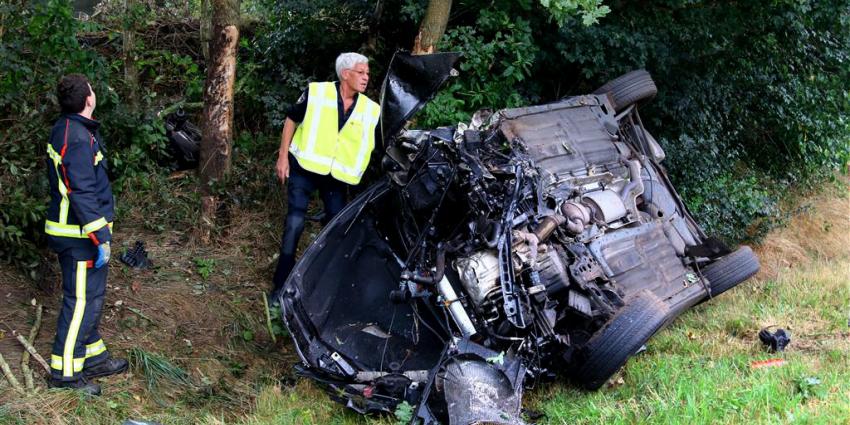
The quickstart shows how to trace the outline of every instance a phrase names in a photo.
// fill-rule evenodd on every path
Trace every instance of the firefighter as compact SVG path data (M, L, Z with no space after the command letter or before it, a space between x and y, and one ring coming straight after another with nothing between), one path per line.
M294 266L297 244L303 231L306 212L310 197L317 189L323 201L325 214L321 224L327 224L344 206L348 186L358 184L367 168L375 142L380 109L378 104L364 95L369 79L369 66L367 57L356 53L343 53L337 57L335 67L339 81L311 83L288 113L282 133L276 169L277 176L284 185L287 181L287 211L280 249L280 255L273 280L272 300L276 302L281 288Z
M48 178L50 194L45 229L50 248L57 253L62 273L63 300L57 324L57 331L52 350L51 363L52 374L50 383L52 387L77 389L92 395L100 395L100 386L90 381L94 378L125 372L129 364L126 360L111 357L98 330L105 295L114 213L114 203L108 176L103 142L98 130L100 123L91 118L96 105L96 95L85 76L76 73L61 78L57 88L57 97L63 113L53 127L47 147Z

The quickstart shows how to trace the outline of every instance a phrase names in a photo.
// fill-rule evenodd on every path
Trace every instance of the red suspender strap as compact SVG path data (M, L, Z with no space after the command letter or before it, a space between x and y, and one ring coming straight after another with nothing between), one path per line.
M66 124L64 137L63 146L60 152L60 156L63 160L68 146L68 141L69 121L66 117ZM69 180L67 174L66 168L63 163L61 163L65 184L66 190L69 195L71 191Z

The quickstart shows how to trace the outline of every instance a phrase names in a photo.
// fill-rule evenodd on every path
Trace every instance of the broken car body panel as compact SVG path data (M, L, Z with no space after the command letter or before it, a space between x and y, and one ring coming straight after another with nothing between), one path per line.
M662 165L663 151L644 128L634 105L615 107L609 94L578 96L550 104L475 114L470 125L430 130L401 130L401 125L431 94L391 80L404 75L418 75L428 61L443 63L443 74L433 73L422 86L437 89L457 57L403 57L393 59L382 100L402 106L395 114L386 112L386 154L382 163L387 177L364 191L330 222L298 262L281 295L282 313L303 363L302 371L328 389L333 398L362 413L391 412L403 401L416 406L414 419L426 423L519 423L523 387L564 374L587 388L598 388L653 334L686 309L712 296L712 283L699 272L710 267L729 250L703 234L668 181Z

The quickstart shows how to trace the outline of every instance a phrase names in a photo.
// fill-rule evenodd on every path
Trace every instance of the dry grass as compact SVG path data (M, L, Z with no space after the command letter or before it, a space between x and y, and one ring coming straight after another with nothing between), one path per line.
M850 257L850 178L842 176L836 184L814 195L802 198L802 202L793 209L797 212L789 221L785 227L772 231L755 250L763 266L757 278L764 280L777 277L786 269L800 266L813 260L829 260ZM844 268L845 281L850 282L850 270Z

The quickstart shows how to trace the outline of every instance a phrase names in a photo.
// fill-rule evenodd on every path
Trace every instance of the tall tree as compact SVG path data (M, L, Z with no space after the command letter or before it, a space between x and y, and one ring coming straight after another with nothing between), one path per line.
M447 25L452 4L452 0L430 0L421 24L420 29L415 39L412 54L427 54L434 53L436 49L436 44L445 31Z
M131 18L135 12L135 0L124 0L123 4L124 8L124 15L122 36L123 46L124 80L128 89L128 104L131 110L135 112L138 108L138 75L136 66L135 49L135 20Z
M201 208L200 237L202 243L209 243L211 232L215 225L215 216L219 202L212 188L214 183L223 179L229 173L232 147L233 95L236 72L236 62L239 33L238 25L239 15L239 0L212 0L212 11L213 15L210 48L210 59L207 65L207 72L204 90L204 122L202 128L202 139L200 153L200 175L202 202Z

